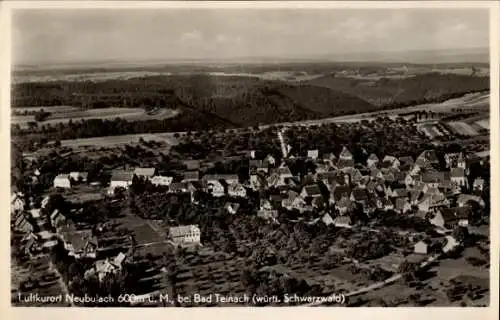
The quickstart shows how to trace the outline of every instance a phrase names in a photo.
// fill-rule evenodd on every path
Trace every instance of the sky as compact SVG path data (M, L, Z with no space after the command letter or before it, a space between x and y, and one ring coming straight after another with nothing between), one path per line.
M100 62L113 60L120 61L174 60L233 59L253 57L278 58L313 58L318 55L345 54L356 52L374 52L489 47L489 17L487 9L293 9L166 9L27 9L14 11L12 22L12 57L15 64Z

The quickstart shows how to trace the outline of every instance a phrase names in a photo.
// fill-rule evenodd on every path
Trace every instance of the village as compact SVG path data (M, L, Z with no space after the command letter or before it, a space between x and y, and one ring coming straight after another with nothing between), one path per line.
M463 150L441 154L432 149L423 150L415 157L405 154L367 154L362 164L345 143L329 150L294 148L287 142L293 127L265 129L267 137L274 135L275 152L256 149L238 152L240 162L247 162L243 169L206 170L203 159L182 160L184 169L165 174L153 167L133 167L126 165L111 170L107 182L94 177L90 182L88 171L54 172L52 183L40 194L12 193L12 231L22 236L20 251L26 260L49 256L63 278L66 291L102 292L103 287L119 292L133 290L137 296L157 296L166 292L185 293L196 292L242 294L265 272L303 284L289 285L286 294L302 293L327 295L341 292L349 296L366 295L365 289L385 281L387 286L402 277L407 285L416 281L421 267L438 263L441 258L475 250L475 256L466 258L484 268L488 259L489 180L483 169L489 167L488 159ZM89 189L98 190L100 198L73 204L70 194ZM36 183L45 174L43 170L33 169L30 183ZM484 287L466 287L477 302ZM119 278L125 269L143 271L134 273L135 280ZM449 284L439 289L450 297L458 285ZM22 282L22 287L33 287L33 278ZM252 289L263 294L271 294L266 287ZM232 270L226 279L220 272L225 269ZM230 131L226 137L236 134ZM256 131L252 135L263 135Z

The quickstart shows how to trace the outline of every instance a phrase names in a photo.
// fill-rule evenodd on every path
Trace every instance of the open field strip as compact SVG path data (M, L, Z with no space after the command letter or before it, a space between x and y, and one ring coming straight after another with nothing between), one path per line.
M475 130L469 125L463 122L459 121L460 122L449 122L448 125L453 128L454 131L458 134L471 136L475 136L479 133Z

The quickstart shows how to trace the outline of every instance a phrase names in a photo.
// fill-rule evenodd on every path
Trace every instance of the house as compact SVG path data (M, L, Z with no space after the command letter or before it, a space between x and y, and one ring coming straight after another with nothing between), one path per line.
M22 232L27 233L33 232L34 228L28 220L24 214L23 211L16 211L11 218L11 223L12 229Z
M367 167L371 168L372 167L376 167L379 161L379 159L376 155L372 153L368 158L367 161Z
M128 189L129 186L132 185L134 174L133 172L125 171L114 171L111 178L110 183L109 189L111 193L113 192L115 188L119 187L123 188Z
M385 180L385 177L381 170L380 170L376 168L372 168L370 172L370 176L375 179L384 180Z
M335 223L333 219L330 215L331 214L326 213L322 218L321 220L322 220L324 224L328 226Z
M417 254L427 254L429 253L430 245L430 241L425 240L421 240L414 245L414 253Z
M408 198L409 195L407 189L399 188L393 190L390 196L394 198Z
M199 170L201 166L201 161L199 160L184 160L183 163L186 167L188 171Z
M58 174L54 179L53 184L54 188L71 188L71 182L70 178L68 174Z
M456 216L458 219L458 225L461 226L467 227L469 225L469 221L472 215L472 208L468 206L464 206L462 207L458 207L455 212Z
M233 183L228 186L228 195L234 197L246 197L246 191L245 187L241 184L237 183Z
M253 175L250 175L250 187L254 190L258 190L264 188L266 185L266 181L260 176L255 174L251 174Z
M138 177L139 178L148 180L152 178L154 176L155 172L155 168L142 168L138 167L140 168L135 168L134 173L134 175Z
M41 213L41 209L39 208L32 208L34 209L30 209L29 212L32 218L35 219L39 219L41 216L40 211Z
M183 175L183 180L180 182L188 182L199 181L199 171L185 171Z
M169 186L173 181L173 177L167 176L155 176L151 179L151 183L156 186Z
M280 177L284 179L287 178L292 178L293 176L293 175L290 170L288 166L284 165L281 165L276 171L280 176Z
M66 217L63 215L61 213L58 209L55 209L50 216L50 222L53 227L56 228L66 221Z
M194 225L188 225L184 226L170 227L169 230L169 235L171 239L174 243L178 245L185 244L200 244L201 232L198 226Z
M350 162L352 159L353 161L353 156L351 152L344 146L339 156L339 160L342 160Z
M18 192L19 193L13 193L11 197L11 213L20 212L24 210L25 205L24 196L23 194Z
M259 210L257 214L258 217L271 221L276 222L278 217L278 211L276 210Z
M319 152L316 148L315 150L308 150L307 153L307 157L308 159L317 160L319 156Z
M461 187L468 187L468 180L466 176L465 169L458 167L456 168L452 168L450 172L451 181L457 185Z
M454 228L457 224L458 223L458 219L455 215L454 211L452 209L448 208L442 208L438 210L437 210L433 218L430 219L429 222L434 225L441 228L446 228L450 229Z
M275 172L268 176L266 180L268 187L274 187L285 186L286 184L285 179L276 172Z
M450 176L450 172L442 172L431 170L433 171L428 171L424 172L421 176L421 181L426 184L432 187L441 187L445 185L451 181Z
M407 198L396 198L395 200L395 204L394 206L396 211L403 213L406 213L410 211L411 210L411 206Z
M337 167L337 168L341 169L352 168L354 167L355 163L353 159L344 159L340 158L336 165Z
M211 196L217 197L221 197L225 195L225 188L221 181L217 180L210 180L207 182L207 186L206 190L208 194L209 193L213 195Z
M460 153L448 153L444 155L445 162L446 164L446 168L453 168L457 167L457 161L460 155Z
M262 160L250 159L249 162L249 172L250 174L254 174L258 172L259 168L262 168L263 164ZM267 167L265 171L267 172Z
M268 211L273 209L273 208L270 201L266 199L261 199L260 202L260 211Z
M485 180L483 178L479 177L475 179L473 183L473 190L476 191L482 191L484 190Z
M189 187L188 183L184 182L174 182L169 185L169 189L168 192L171 193L185 193L189 191Z
M399 168L402 170L409 170L413 167L414 163L414 161L412 157L410 156L403 156L398 158L399 162Z
M351 228L352 222L350 217L348 216L339 216L334 219L334 223L335 227L344 228Z
M341 214L346 214L349 209L351 205L351 201L350 199L346 197L342 197L340 200L335 203L335 207L339 212Z
M458 168L461 168L465 170L467 169L467 162L465 157L463 153L460 153L457 159L457 160L456 164Z
M301 197L305 199L306 198L310 197L313 198L322 197L322 194L320 189L318 185L306 185L308 186L304 186L300 194Z
M267 167L270 166L274 166L276 164L276 160L273 156L269 154L269 155L266 156L263 161L263 165Z
M465 206L468 203L466 202L472 201L478 204L479 204L480 207L484 207L486 205L485 204L482 198L477 196L466 194L460 194L457 199L457 203L459 207Z
M254 150L249 150L248 155L250 158L251 159L255 159L256 157L256 151Z
M65 249L68 251L68 255L73 256L78 259L81 258L95 258L98 246L97 242L97 238L93 236L91 230L72 230L70 231L64 231L60 233L61 240L63 241Z
M368 194L365 189L359 188L354 188L351 193L351 195L350 200L353 201L357 202L364 203L368 200Z
M69 175L72 180L76 182L87 182L88 174L87 172L70 172L70 174Z
M386 155L383 159L382 162L382 167L385 168L390 168L390 167L394 168L398 168L400 164L399 160L393 156Z
M418 156L415 162L415 166L418 166L421 170L428 169L429 169L437 165L439 165L439 158L435 150L425 150Z
M239 203L235 203L227 202L224 208L229 214L236 214L238 211L240 207L240 205Z
M223 181L229 185L231 184L238 183L239 181L238 175L234 174L211 174L203 176L202 180L207 183L213 182L216 181Z
M126 257L125 253L120 252L119 254L112 259L108 259L100 260L96 261L95 266L95 271L98 275L98 278L100 282L104 281L105 277L109 274L115 273L122 269L122 264Z

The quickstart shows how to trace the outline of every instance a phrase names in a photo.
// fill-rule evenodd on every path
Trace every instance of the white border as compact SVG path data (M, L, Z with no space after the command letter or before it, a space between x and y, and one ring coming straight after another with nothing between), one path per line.
M10 50L1 50L10 47L10 16L12 9L29 9L36 8L59 9L65 8L78 9L91 8L102 9L106 8L153 9L163 8L178 9L182 8L253 9L293 8L298 9L315 8L351 8L355 9L396 8L490 8L490 27L491 113L490 123L491 133L491 174L492 178L491 191L493 195L499 195L500 162L499 143L499 44L499 24L500 18L499 3L495 1L430 1L426 2L404 1L378 2L374 1L338 2L317 1L303 2L288 2L266 1L259 2L241 1L236 2L208 1L146 2L124 1L10 1L1 3L0 24L0 60L1 80L0 95L1 103L0 126L2 146L0 156L3 172L8 173L10 169L10 109L5 107L9 105L10 93ZM489 308L339 308L216 308L204 309L200 308L180 309L175 308L163 309L131 309L35 308L10 308L10 263L8 231L1 233L2 272L0 278L1 316L8 315L6 319L44 319L65 318L69 315L74 319L85 319L89 317L120 317L124 319L144 317L164 319L168 317L198 317L206 319L212 317L224 319L283 316L301 319L305 317L380 319L395 317L399 319L420 319L428 317L439 319L498 319L499 295L499 280L498 276L499 262L499 204L498 197L492 196L490 304ZM9 225L8 205L10 196L9 175L2 173L0 203L3 207L2 224L6 230Z

